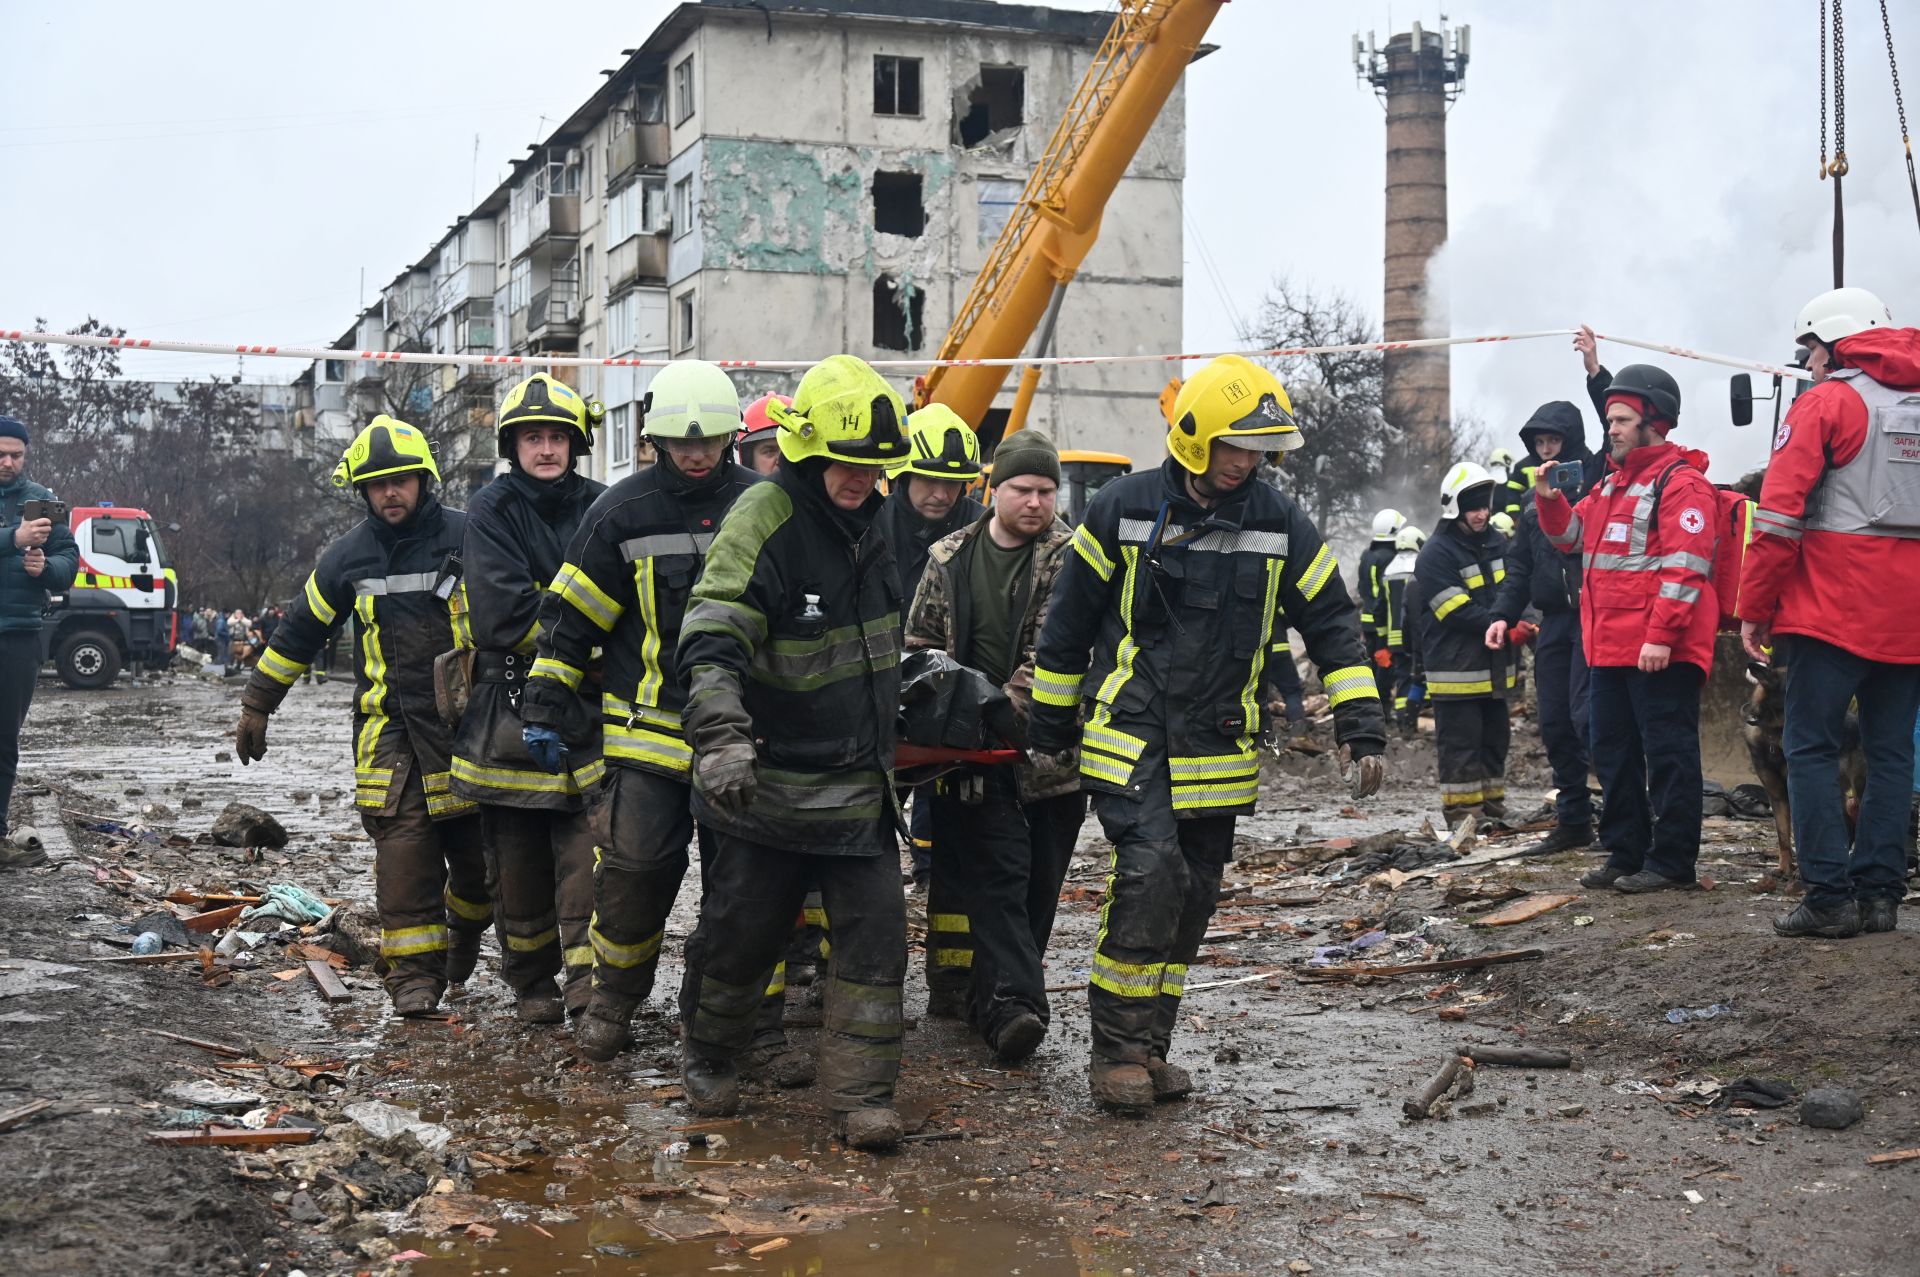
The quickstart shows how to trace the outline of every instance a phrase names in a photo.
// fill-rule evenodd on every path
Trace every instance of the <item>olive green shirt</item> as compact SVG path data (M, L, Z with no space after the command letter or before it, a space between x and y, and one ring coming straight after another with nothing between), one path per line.
M982 673L995 685L1005 684L1016 666L1015 629L1022 617L1015 609L1016 597L1028 580L1034 550L1031 540L1014 549L1004 549L994 542L990 531L982 531L970 548L967 582L970 606L969 633L963 636L968 665Z

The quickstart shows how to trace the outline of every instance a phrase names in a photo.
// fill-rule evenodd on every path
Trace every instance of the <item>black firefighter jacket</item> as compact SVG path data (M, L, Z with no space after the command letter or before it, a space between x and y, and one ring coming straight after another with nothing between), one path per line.
M555 775L536 766L522 738L522 704L541 626L539 616L544 593L562 565L564 551L589 507L606 486L574 473L546 483L515 469L496 476L474 499L468 510L462 558L468 591L470 632L476 652L473 691L456 737L451 773L455 792L484 803L517 807L580 811L604 770L597 739L570 744L566 772Z
M1531 479L1539 463L1534 450L1534 437L1543 431L1560 434L1565 442L1557 461L1581 463L1585 476L1581 491L1570 499L1574 504L1603 476L1604 458L1596 457L1586 442L1583 416L1574 404L1563 401L1543 405L1519 431L1528 456L1523 470L1527 482L1515 535L1508 552L1509 570L1494 608L1498 618L1516 622L1529 605L1546 615L1577 611L1580 570L1580 558L1564 554L1551 544L1540 528ZM1596 380L1611 378L1603 369ZM1604 382L1598 394L1604 401Z
M353 617L356 654L354 744L356 805L363 810L391 813L410 769L417 766L430 815L438 821L468 814L476 805L450 790L451 731L439 717L433 685L434 659L458 646L469 646L466 588L459 575L465 514L442 507L429 490L414 518L398 528L370 516L328 547L258 663L243 696L243 703L271 714L335 631Z
M1187 818L1250 812L1258 792L1259 692L1272 641L1284 625L1300 632L1334 710L1336 739L1362 757L1384 749L1384 721L1355 606L1340 577L1334 555L1304 511L1273 487L1255 482L1209 510L1186 494L1184 471L1170 459L1159 468L1115 479L1099 492L1074 538L1035 652L1035 727L1052 719L1050 735L1068 728L1084 705L1081 771L1088 789L1129 793L1166 759L1176 817Z
M1396 552L1393 540L1373 540L1361 554L1359 561L1357 586L1362 632L1370 653L1383 645L1389 625L1385 572Z
M889 547L902 598L910 603L916 594L925 571L932 546L946 537L978 520L985 512L985 506L965 493L957 499L946 517L936 521L927 521L911 506L907 491L909 476L901 475L891 480L892 488L874 520Z
M757 754L757 786L749 811L739 815L710 805L695 778L693 805L696 818L724 832L765 845L816 854L878 855L896 850L891 783L899 702L902 599L889 548L874 516L884 499L874 493L859 512L841 512L828 501L814 462L783 461L772 482L755 484L736 501L718 531L682 627L677 664L689 690L684 725L695 754L750 743Z
M675 653L693 587L727 511L761 479L747 468L728 462L697 483L659 462L604 491L586 512L542 606L538 653L526 693L525 719L558 729L572 750L603 751L606 764L650 771L685 783L692 759L681 724L688 688L676 669ZM585 673L594 648L605 649L601 687L584 687L599 703L580 701Z
M1506 539L1490 525L1477 535L1467 531L1460 519L1445 520L1421 550L1415 568L1414 588L1418 594L1419 648L1429 695L1435 699L1505 698L1514 686L1517 664L1507 646L1494 651L1485 645L1485 631L1496 618L1492 605L1504 576Z

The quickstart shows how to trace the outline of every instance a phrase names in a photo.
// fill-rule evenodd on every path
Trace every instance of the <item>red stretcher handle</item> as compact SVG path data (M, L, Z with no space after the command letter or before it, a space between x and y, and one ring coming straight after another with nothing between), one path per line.
M896 768L903 768L934 765L970 764L993 765L1024 763L1025 757L1021 751L1012 749L968 750L900 743L896 747Z

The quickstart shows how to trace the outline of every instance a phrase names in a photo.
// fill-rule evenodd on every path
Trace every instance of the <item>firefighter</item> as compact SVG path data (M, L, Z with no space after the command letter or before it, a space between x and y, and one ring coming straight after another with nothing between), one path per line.
M691 756L680 722L688 691L672 660L687 602L723 515L759 479L730 460L730 445L742 422L737 395L727 374L712 363L683 359L659 370L640 405L642 434L655 448L656 463L611 486L586 512L541 606L539 644L525 695L523 734L530 754L548 772L560 776L576 766L573 755L603 752L607 767L602 855L593 875L588 943L593 953L592 996L574 1039L586 1059L608 1061L627 1044L632 1014L652 991L666 922L685 874L695 830L688 785ZM594 648L604 649L597 715L584 716L580 696Z
M1407 521L1398 510L1384 509L1374 515L1372 523L1372 540L1360 557L1357 574L1357 591L1364 643L1373 662L1383 713L1391 714L1394 699L1391 643L1386 638L1387 629L1384 570L1396 553L1395 538Z
M1390 651L1394 684L1394 718L1403 736L1414 736L1417 726L1418 705L1409 700L1413 679L1412 650L1408 637L1418 624L1417 617L1409 609L1408 588L1413 579L1419 551L1427 538L1418 527L1409 523L1399 529L1394 540L1395 554L1382 574L1384 583L1383 599L1388 621L1383 637Z
M977 520L985 508L966 491L981 473L978 438L947 405L933 404L914 412L907 422L910 463L890 474L890 490L878 521L892 551L903 601L910 602L916 594L933 543ZM922 786L913 793L910 829L910 856L915 887L926 887L930 880L932 786ZM930 1016L960 1016L960 994L966 987L965 971L946 974L929 999ZM936 949L930 936L928 950L931 955Z
M1485 468L1496 483L1496 491L1490 506L1494 514L1504 513L1517 518L1530 477L1518 468L1518 459L1510 449L1501 446L1490 453Z
M1299 632L1324 681L1343 753L1355 760L1354 795L1372 794L1383 776L1384 724L1356 607L1342 582L1333 552L1295 501L1253 478L1262 454L1299 448L1302 440L1284 389L1271 372L1239 356L1221 356L1183 384L1170 414L1168 458L1160 468L1117 478L1101 489L1076 533L1036 650L1031 748L1058 754L1080 745L1082 778L1114 851L1090 978L1092 1095L1104 1107L1131 1114L1190 1093L1191 1079L1167 1058L1187 971L1214 910L1222 869L1231 856L1236 816L1252 811L1258 793L1261 677L1273 638L1284 624Z
M1087 808L1076 765L1042 757L1026 767L973 767L940 780L934 801L933 874L928 894L929 987L955 971L967 981L958 991L969 1021L1003 1062L1023 1061L1040 1044L1049 1020L1042 968L1060 891ZM935 544L905 626L905 647L940 649L1007 691L1019 715L1030 717L1033 645L1073 532L1054 515L1061 471L1057 449L1047 436L1029 428L1002 442L994 455L994 498L990 512Z
M1419 626L1426 690L1434 705L1438 781L1448 825L1483 816L1496 820L1505 816L1505 764L1510 741L1508 700L1515 686L1517 655L1509 655L1504 633L1498 646L1491 642L1492 605L1505 574L1505 541L1490 528L1491 504L1499 487L1496 478L1480 465L1465 462L1454 465L1442 480L1440 499L1442 520L1434 535L1419 552L1415 572L1420 598Z
M1649 365L1630 365L1613 376L1605 397L1611 471L1575 508L1551 485L1545 468L1535 475L1535 505L1541 530L1562 553L1582 555L1581 615L1583 648L1589 666L1590 742L1593 763L1604 795L1598 833L1609 860L1580 878L1581 885L1633 894L1695 886L1703 803L1699 718L1701 689L1712 662L1719 609L1711 573L1719 508L1704 454L1667 441L1680 413L1680 388L1669 373Z
M1514 627L1530 610L1539 616L1534 658L1539 729L1556 788L1555 826L1528 854L1544 855L1588 847L1593 842L1593 812L1589 786L1587 667L1579 627L1580 566L1554 547L1541 530L1535 497L1529 487L1524 499L1519 525L1508 555L1508 571L1494 608L1498 619ZM1585 495L1600 470L1586 443L1582 412L1570 401L1553 401L1539 406L1518 433L1535 467L1572 463L1566 479L1576 500Z
M702 865L706 886L699 923L687 945L682 1000L684 1089L696 1114L728 1115L739 1105L738 1058L750 1043L765 982L808 888L819 888L834 928L819 1068L843 1137L855 1148L890 1148L903 1134L892 1096L900 1065L906 905L899 885L890 778L899 701L900 582L878 522L880 474L908 457L901 397L871 367L853 356L837 354L807 371L790 406L769 405L780 432L782 464L772 481L748 489L720 525L682 628L677 661L688 690L684 727L694 755L693 812L713 831L714 855Z
M560 568L564 550L592 502L606 486L576 473L601 419L600 408L548 374L538 372L510 389L498 414L497 450L509 466L475 497L468 512L463 548L474 648L471 698L455 741L451 782L455 793L479 803L482 841L495 908L502 977L514 992L520 1021L547 1025L584 1012L591 989L593 951L588 940L597 835L592 803L604 771L597 740L577 739L564 770L552 773L533 758L522 741L522 705L535 654L542 592ZM450 979L463 979L475 955L456 944L450 959ZM564 972L564 992L554 981Z
M1743 641L1752 659L1784 663L1786 683L1785 751L1795 850L1807 893L1801 905L1773 922L1779 935L1843 938L1857 932L1893 931L1904 890L1905 794L1913 771L1914 723L1920 700L1920 613L1911 591L1920 578L1920 506L1910 480L1893 479L1894 469L1912 470L1910 445L1920 423L1912 398L1920 386L1920 329L1895 327L1887 306L1866 289L1846 288L1823 293L1803 307L1795 331L1818 383L1799 397L1775 435L1738 595ZM1868 776L1850 840L1837 780L1848 702L1855 701Z
M768 403L777 399L783 406L791 406L792 399L783 395L769 394L753 401L743 411L743 429L737 440L737 455L740 464L759 475L770 477L778 467L780 455L777 436L778 430L767 414Z
M354 617L357 663L354 721L356 805L375 848L376 903L381 920L381 973L395 1009L403 1017L432 1014L463 956L474 953L492 918L476 803L451 789L452 731L439 716L434 687L435 658L472 642L460 554L466 515L441 506L434 487L440 476L428 442L418 429L381 414L355 437L332 475L335 486L357 488L369 516L325 549L294 608L260 657L244 691L234 740L243 765L265 756L268 719L335 630Z

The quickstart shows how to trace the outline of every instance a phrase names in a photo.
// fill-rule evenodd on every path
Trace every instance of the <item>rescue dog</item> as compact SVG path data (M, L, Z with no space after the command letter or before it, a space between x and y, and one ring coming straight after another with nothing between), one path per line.
M1753 687L1744 717L1743 735L1756 776L1769 797L1776 829L1780 876L1792 883L1797 877L1783 740L1786 670L1782 664L1747 663L1747 679ZM1866 780L1866 766L1856 713L1850 709L1845 720L1838 778L1844 795L1845 815L1850 839L1856 827L1860 800Z

